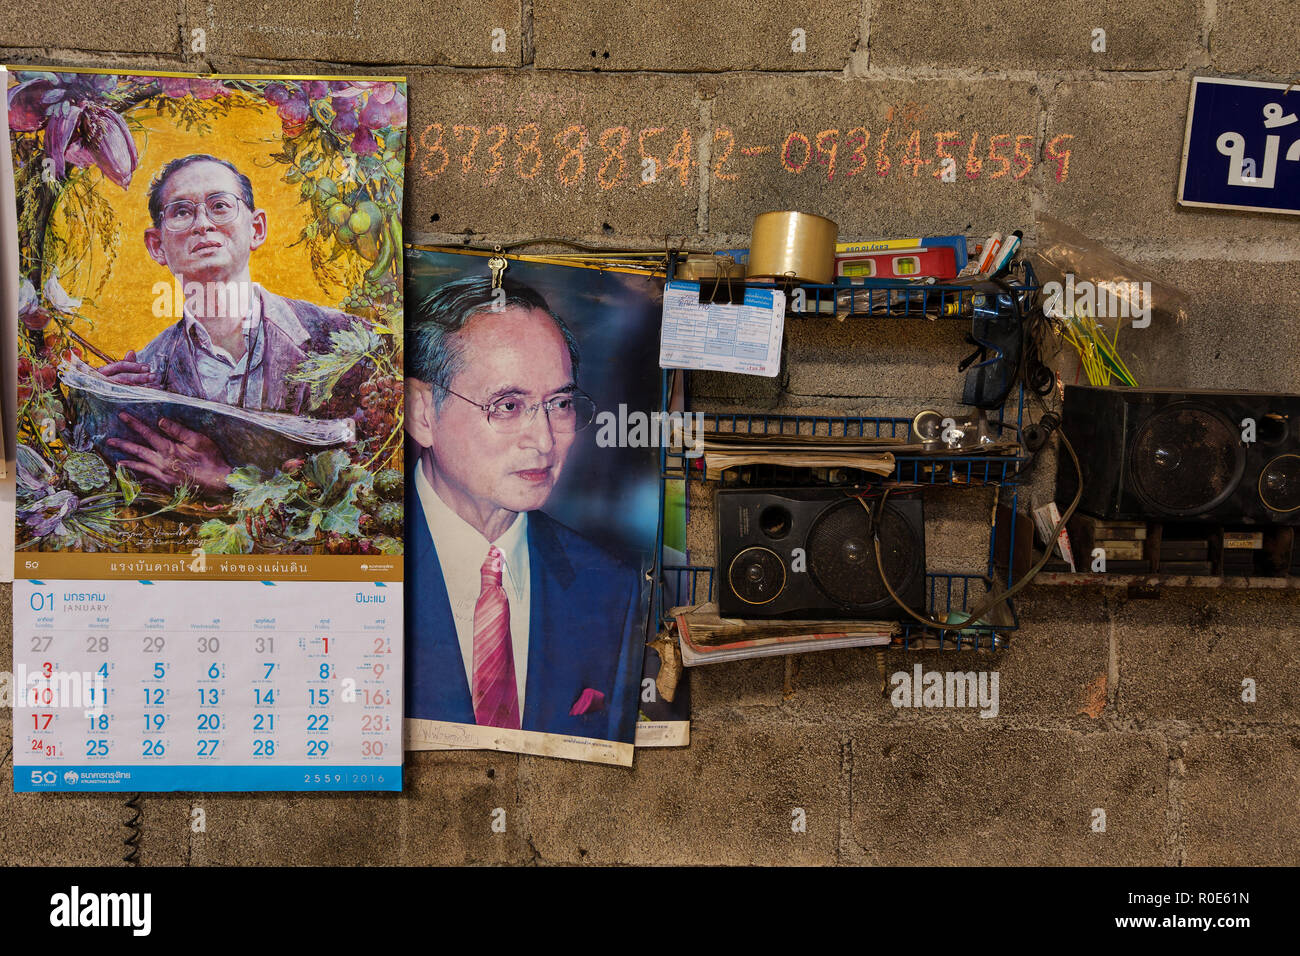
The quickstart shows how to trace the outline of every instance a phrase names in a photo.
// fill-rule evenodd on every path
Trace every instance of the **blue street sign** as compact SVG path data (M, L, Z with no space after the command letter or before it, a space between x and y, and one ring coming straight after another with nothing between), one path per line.
M1208 77L1194 77L1190 99L1178 202L1183 205L1295 214L1300 214L1300 85L1289 89L1287 85Z

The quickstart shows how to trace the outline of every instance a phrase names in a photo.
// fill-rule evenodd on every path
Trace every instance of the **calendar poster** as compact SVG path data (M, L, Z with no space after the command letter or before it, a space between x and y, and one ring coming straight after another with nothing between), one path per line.
M406 84L402 77L267 77L24 69L8 73L7 107L18 237L14 703L16 789L124 790L400 789L403 530L402 200L406 141Z
M664 418L657 350L663 279L641 273L502 257L498 284L486 256L416 248L408 254L407 369L408 566L406 696L407 745L410 749L487 748L630 766L636 738L656 543L660 528L660 453L672 429Z

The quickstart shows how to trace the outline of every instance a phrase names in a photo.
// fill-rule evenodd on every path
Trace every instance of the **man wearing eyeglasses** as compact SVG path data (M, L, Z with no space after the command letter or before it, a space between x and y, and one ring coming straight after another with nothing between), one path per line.
M508 280L496 291L486 275L449 282L407 311L406 429L418 449L408 478L407 639L407 717L631 743L636 710L627 701L638 689L642 658L640 575L632 567L541 511L554 489L575 441L594 416L594 402L576 386L580 354L573 334L536 291Z
M212 156L197 154L172 160L154 177L147 200L153 225L143 235L151 257L171 272L186 295L184 315L140 350L98 370L113 381L156 388L250 409L303 413L308 387L288 381L288 375L310 352L329 350L329 332L347 327L350 318L343 312L275 295L251 281L250 254L268 239L267 213L256 207L250 180L231 163ZM231 467L212 440L164 417L155 427L123 411L119 417L138 440L108 439L125 457L122 463L142 478L169 487L188 479L208 492L224 492Z

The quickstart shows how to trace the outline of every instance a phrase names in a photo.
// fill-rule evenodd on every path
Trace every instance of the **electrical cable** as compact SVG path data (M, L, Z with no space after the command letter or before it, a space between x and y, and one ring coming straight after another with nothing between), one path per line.
M961 624L944 624L922 617L905 604L892 588L885 573L879 539L879 520L871 521L877 570L886 589L896 604L910 616L927 627L943 632L965 629L982 620L989 611L1008 601L1030 583L1051 558L1060 534L1077 508L1082 498L1083 482L1081 463L1069 440L1059 426L1060 416L1048 408L1044 400L1054 384L1055 376L1042 360L1041 339L1047 320L1040 306L1030 312L1033 322L1022 320L1023 343L1018 374L1023 384L1041 377L1041 369L1051 376L1049 386L1043 391L1031 386L1029 390L1041 407L1043 414L1039 427L1046 430L1043 441L1048 440L1052 431L1056 431L1072 460L1077 476L1076 494L1052 530L1044 555L1019 581L989 599L968 614ZM1017 297L1009 283L998 280L1010 295L1015 315L1022 315ZM885 489L877 507L881 515L890 489ZM1014 540L1009 545L1009 555L1014 555ZM860 502L871 516L871 510L860 497Z
M134 813L131 817L122 824L131 832L122 842L128 848L128 852L122 858L124 862L135 866L139 866L139 849L138 842L141 836L141 830L140 821L142 817L142 795L134 792L123 805Z
M962 630L980 622L989 612L1021 591L1042 569L1052 557L1057 539L1081 501L1083 480L1080 462L1070 442L1062 431L1059 438L1072 458L1078 477L1078 488L1073 500L1052 530L1049 544L1043 556L1035 566L1015 584L993 596L968 614L964 621L958 624L944 624L932 619L922 617L904 603L891 586L884 569L879 536L879 520L872 520L872 531L877 570L888 593L898 606L917 621L929 628L945 631ZM885 488L878 506L881 514L890 490ZM867 503L859 498L860 504L871 513ZM1010 542L1010 549L1014 553L1014 542Z

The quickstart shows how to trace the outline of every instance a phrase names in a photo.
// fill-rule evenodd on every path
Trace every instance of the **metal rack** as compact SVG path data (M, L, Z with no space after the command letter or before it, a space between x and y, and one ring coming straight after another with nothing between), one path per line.
M826 416L719 413L705 412L705 433L784 434L895 438L907 436L912 419L901 417L871 416L830 417ZM946 484L964 486L1008 485L1028 459L1018 456L973 455L969 456L944 456L896 455L895 470L886 480L896 482L926 485ZM667 452L662 459L662 477L703 481L699 467L692 467L692 460ZM1023 395L1017 415L1017 429L1023 410ZM996 424L999 434L1006 426Z
M837 303L848 305L848 318L918 318L970 322L971 310L982 304L986 293L962 286L940 284L917 286L900 281L874 280L871 286L802 285L787 286L788 302L801 289L804 310L786 313L789 318L824 316L835 311ZM1028 458L1009 456L964 456L942 457L900 455L890 476L863 481L954 487L1007 488L1010 493L1010 542L1015 540L1019 473ZM846 416L704 413L705 434L723 432L871 437L907 437L910 418L863 415ZM668 480L684 480L688 515L692 481L704 482L702 471L680 453L660 447L660 525L657 548L660 557L653 611L665 624L670 594L693 605L713 598L714 567L663 563L663 508ZM927 609L941 621L951 612L967 613L987 595L995 580L995 531L990 530L986 574L926 572ZM1019 628L1019 617L1012 601L1005 604L1010 623L978 623L953 632L936 631L906 619L891 646L902 649L929 647L960 649L1000 648L1006 645L1005 633ZM1022 280L1010 284L1011 293L1019 297L1022 313L1030 311L1039 288L1032 268L1026 261ZM1015 425L1000 420L993 423L998 433L1012 427L1018 434L1024 415L1024 386L1017 389ZM661 381L661 410L668 411L672 372L664 371ZM1014 548L1008 549L1006 580L1014 580ZM671 282L677 260L670 256L668 278ZM689 395L689 374L683 371L683 387Z

